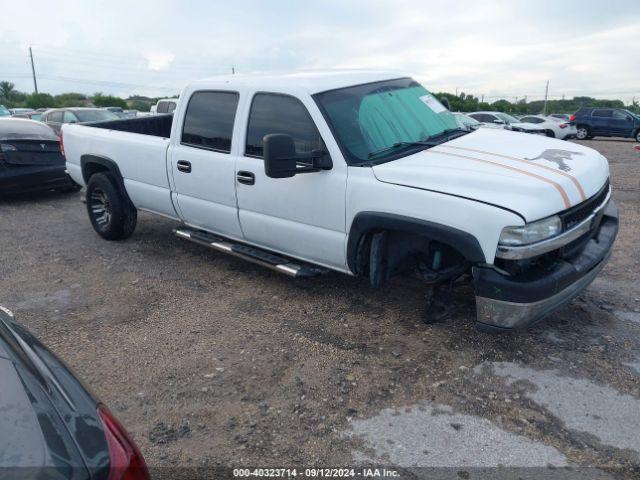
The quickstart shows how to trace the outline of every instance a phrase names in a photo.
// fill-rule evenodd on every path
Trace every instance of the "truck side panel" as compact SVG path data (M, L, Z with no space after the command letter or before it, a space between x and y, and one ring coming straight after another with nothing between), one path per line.
M79 125L64 125L63 130L63 137L68 170L73 179L80 184L85 184L81 168L81 160L83 155L91 155L107 159L116 163L123 178L124 184L130 199L137 208L151 211L173 218L179 218L172 201L166 162L169 140L164 138Z

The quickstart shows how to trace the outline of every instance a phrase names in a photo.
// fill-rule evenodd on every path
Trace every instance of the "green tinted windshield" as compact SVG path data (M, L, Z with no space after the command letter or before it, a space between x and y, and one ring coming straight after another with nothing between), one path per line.
M409 78L405 78L362 85L329 91L314 96L339 143L349 163L359 163L397 158L414 152L416 148L426 147L406 145L406 143L419 142L450 129L459 128L455 118L436 98L417 82ZM402 143L404 147L387 151L371 157L372 152L378 152Z

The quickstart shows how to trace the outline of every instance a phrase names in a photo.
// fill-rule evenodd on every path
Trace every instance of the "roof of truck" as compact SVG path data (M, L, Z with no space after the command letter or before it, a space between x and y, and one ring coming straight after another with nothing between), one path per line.
M223 85L227 88L232 86L255 87L260 89L279 88L301 88L312 94L330 90L379 81L408 77L401 73L390 71L362 70L327 70L318 71L272 74L241 74L218 76L192 82L191 87L202 88L218 87Z

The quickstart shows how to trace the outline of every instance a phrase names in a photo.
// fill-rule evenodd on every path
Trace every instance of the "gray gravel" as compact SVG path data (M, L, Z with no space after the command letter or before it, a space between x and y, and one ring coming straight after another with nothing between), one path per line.
M426 325L422 322L425 290L418 283L397 279L381 290L371 290L365 281L336 274L310 280L295 280L171 236L175 222L141 212L135 234L125 242L105 242L94 233L78 195L47 194L0 200L0 302L67 362L128 427L151 466L344 466L366 455L402 464L496 464L541 465L545 460L594 467L623 479L640 477L637 441L640 383L633 366L640 358L639 291L640 159L628 140L585 141L610 159L614 196L621 210L621 229L611 261L585 293L533 330L499 337L475 332L473 292L467 285L453 291L456 309L446 324ZM505 370L476 369L480 365L511 365L508 376ZM485 437L505 448L484 451ZM443 434L455 448L438 444ZM418 443L424 433L431 447Z

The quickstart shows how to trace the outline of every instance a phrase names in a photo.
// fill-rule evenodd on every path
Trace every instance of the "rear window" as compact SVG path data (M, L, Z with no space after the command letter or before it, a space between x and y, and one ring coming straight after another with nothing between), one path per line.
M160 101L158 104L156 112L165 114L172 113L175 111L177 104L175 101Z
M191 97L186 111L181 142L186 145L229 153L231 148L231 142L234 123L239 96L236 92L220 92L205 91L194 93Z
M73 112L80 122L90 122L103 121L116 120L120 118L113 113L107 110L77 110Z
M611 117L612 110L600 109L594 109L592 113L592 116L597 117Z

